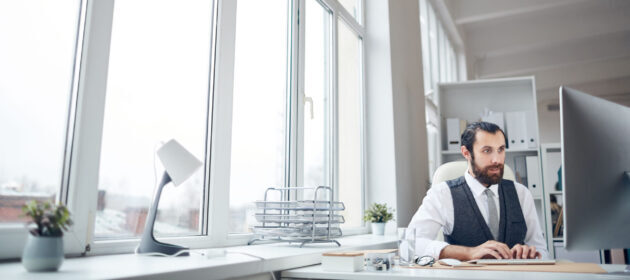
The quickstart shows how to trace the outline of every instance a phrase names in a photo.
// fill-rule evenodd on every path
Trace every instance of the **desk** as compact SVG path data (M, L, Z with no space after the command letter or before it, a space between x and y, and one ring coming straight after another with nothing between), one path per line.
M394 248L398 238L394 235L378 236L368 235L345 236L337 239L343 245L339 247L324 243L309 245L299 249L299 243L277 243L225 248L228 252L227 256L208 259L193 252L190 257L163 257L141 256L130 254L108 255L71 258L66 259L58 272L28 273L19 262L8 262L0 263L0 279L21 280L33 279L42 280L137 279L192 279L206 280L245 277L311 265L320 263L322 254L328 252Z
M488 271L455 270L435 269L416 269L402 268L393 271L381 272L362 271L358 272L329 272L321 270L321 265L315 265L306 267L283 271L281 274L282 279L286 280L293 279L335 279L358 280L374 280L389 279L402 280L435 279L494 279L527 280L534 279L541 280L552 279L556 280L607 279L629 279L630 275L599 274L566 273L544 272L522 272ZM607 272L616 272L623 271L626 265L601 265Z

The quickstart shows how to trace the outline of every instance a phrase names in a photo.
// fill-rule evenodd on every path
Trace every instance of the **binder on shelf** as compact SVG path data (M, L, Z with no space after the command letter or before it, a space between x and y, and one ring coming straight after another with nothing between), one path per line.
M482 121L491 123L495 124L501 128L501 130L505 131L504 119L504 115L503 112L491 112L487 115L482 117Z
M542 189L542 185L540 182L540 178L538 160L538 156L527 156L526 159L527 178L528 186L527 186L532 194L533 197L536 198L542 197L543 192Z
M522 111L517 112L507 112L505 115L508 142L508 146L510 150L519 149L524 149L528 148L527 135L527 128L526 113Z
M452 151L459 151L461 146L460 139L462 134L466 127L466 121L458 118L447 118L447 150Z
M527 114L526 125L527 130L526 139L528 144L528 148L537 148L538 143L536 127L536 118L533 112L528 110Z

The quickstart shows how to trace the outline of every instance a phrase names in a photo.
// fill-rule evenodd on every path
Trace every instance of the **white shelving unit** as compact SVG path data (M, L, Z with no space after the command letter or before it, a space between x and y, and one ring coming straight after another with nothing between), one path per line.
M557 189L556 185L558 181L557 172L561 165L561 145L558 143L546 143L541 145L541 153L542 173L544 188L544 202L546 206L545 217L546 223L544 228L546 233L547 243L555 245L555 242L563 242L563 237L554 237L553 234L554 230L552 216L551 218L550 197L555 194L561 207L562 205L562 190ZM549 246L549 250L550 256L555 257L555 246Z
M450 161L464 160L459 151L451 151L447 150L446 118L457 118L465 120L469 123L479 121L482 115L486 109L495 112L527 112L526 124L533 124L533 134L527 137L534 137L538 143L539 139L535 80L533 76L501 79L480 80L452 83L442 83L437 85L437 93L441 140L441 155L437 166ZM525 156L539 156L539 147L536 143L534 147L506 150L506 163L514 170L518 181L527 186L527 173ZM533 183L537 189L532 186L532 191L541 227L545 229L546 221L545 215L544 186L541 181L542 177L538 177ZM541 175L540 157L536 162L537 174ZM551 251L554 244L548 240L548 247ZM509 127L505 127L508 135L510 134ZM549 234L544 230L546 240Z
M545 217L546 223L544 228L546 233L547 243L553 246L548 246L551 257L579 262L585 262L600 263L601 257L599 251L585 251L569 252L564 249L564 240L562 236L554 237L553 235L554 231L553 222L551 214L550 201L551 196L555 195L561 207L564 200L562 200L563 188L558 186L558 171L562 164L561 143L545 143L540 145L541 153L541 159L543 183L545 209Z

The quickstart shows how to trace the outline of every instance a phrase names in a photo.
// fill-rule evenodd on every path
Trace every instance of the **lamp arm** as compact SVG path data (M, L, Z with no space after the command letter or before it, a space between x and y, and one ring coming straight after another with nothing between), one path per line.
M179 252L187 249L187 248L176 245L164 243L157 241L154 236L154 226L159 202L162 190L166 184L173 181L166 171L164 174L160 183L157 187L151 206L149 210L144 229L137 252L140 253L155 253L167 255L188 256L188 252L180 253Z
M165 185L172 181L167 172L164 172L160 183L157 187L155 192L151 206L149 209L148 215L145 223L145 227L144 231L143 236L149 234L148 238L155 239L153 231L155 220L156 219L159 202L161 195L161 193Z

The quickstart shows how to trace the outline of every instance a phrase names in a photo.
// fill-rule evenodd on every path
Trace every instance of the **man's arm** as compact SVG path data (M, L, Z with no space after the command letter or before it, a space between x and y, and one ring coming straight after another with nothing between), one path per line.
M415 254L419 256L423 256L427 255L435 258L439 257L440 252L448 243L441 241L435 240L440 228L446 227L447 223L445 209L449 208L452 209L452 201L448 187L445 182L435 185L430 188L425 196L421 205L413 217L408 227L416 229L416 239Z
M543 236L533 198L530 191L525 186L515 183L515 185L520 185L519 197L527 228L527 231L524 242L521 246L515 245L512 249L515 258L538 258L549 259L547 248L547 244Z

